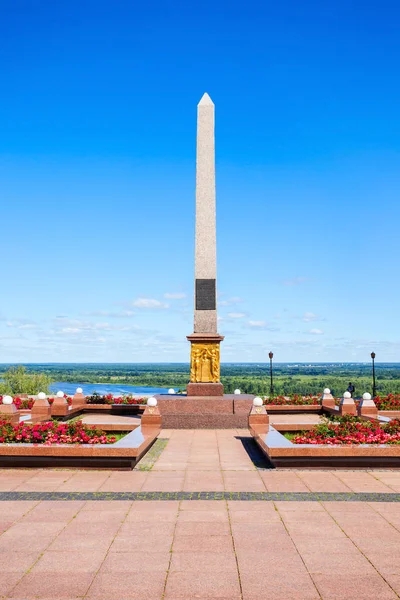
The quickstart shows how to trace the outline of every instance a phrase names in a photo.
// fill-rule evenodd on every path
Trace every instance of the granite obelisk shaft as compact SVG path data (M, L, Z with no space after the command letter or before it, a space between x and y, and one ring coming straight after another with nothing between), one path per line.
M216 276L216 206L215 173L214 116L214 105L208 94L204 94L198 106L197 121L196 195L195 267L195 296L194 319L194 333L186 338L191 342L191 353L190 382L187 387L187 396L223 396L223 386L220 382L220 343L224 338L217 333Z
M214 105L208 94L204 94L198 106L197 121L196 192L195 274L195 294L194 333L217 334L216 286L216 204L215 171L214 111Z

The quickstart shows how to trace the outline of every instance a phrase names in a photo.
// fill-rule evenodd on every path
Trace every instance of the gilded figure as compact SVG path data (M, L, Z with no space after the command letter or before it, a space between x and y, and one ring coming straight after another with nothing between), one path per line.
M219 355L219 345L215 344L192 344L191 351L191 362L190 381L198 383L201 382L210 382L215 383L219 381L220 372Z

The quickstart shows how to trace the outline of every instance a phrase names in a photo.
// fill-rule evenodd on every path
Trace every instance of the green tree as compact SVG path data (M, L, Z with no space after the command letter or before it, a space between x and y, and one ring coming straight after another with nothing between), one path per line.
M0 383L0 393L13 395L13 396L24 393L29 394L36 394L40 392L48 393L51 380L50 376L43 373L27 373L25 366L19 366L15 367L10 367L3 375L4 383Z

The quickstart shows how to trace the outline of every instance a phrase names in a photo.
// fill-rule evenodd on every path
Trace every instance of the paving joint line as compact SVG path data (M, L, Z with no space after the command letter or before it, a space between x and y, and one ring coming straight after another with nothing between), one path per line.
M109 555L110 550L116 539L122 527L125 522L132 507L132 504L128 509L115 534L112 539L111 543L110 543L103 559L99 567L95 572L93 577L83 597L83 598L87 598L88 595L101 569ZM81 512L84 508L83 506L77 514Z
M164 585L162 594L161 599L162 600L165 598L165 593L166 595L168 581L170 574L171 570L171 566L173 555L173 548L175 540L176 533L176 529L178 524L179 516L181 509L181 502L179 502L177 509L177 513L175 522L171 544L169 552L170 555L167 569L166 571Z
M232 525L228 501L225 501L227 514L228 514L228 520L231 538L232 540L233 548L235 559L238 577L240 592L240 594L241 600L243 600L243 590L239 565L236 549L235 539L233 534Z
M298 555L318 595L321 600L322 596L320 591L303 557L297 546L297 545L291 534L289 529L279 510L279 508L274 502L274 507L278 514L282 524Z

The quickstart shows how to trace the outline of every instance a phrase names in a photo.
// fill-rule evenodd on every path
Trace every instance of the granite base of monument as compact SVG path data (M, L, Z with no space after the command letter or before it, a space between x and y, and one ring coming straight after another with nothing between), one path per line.
M160 395L156 396L161 417L161 427L165 429L197 429L216 428L221 429L248 428L248 420L254 396L250 395L230 395L226 394L221 396L200 396Z
M224 389L222 383L189 383L187 386L187 396L197 396L204 397L202 396L213 397L220 397L224 395Z

